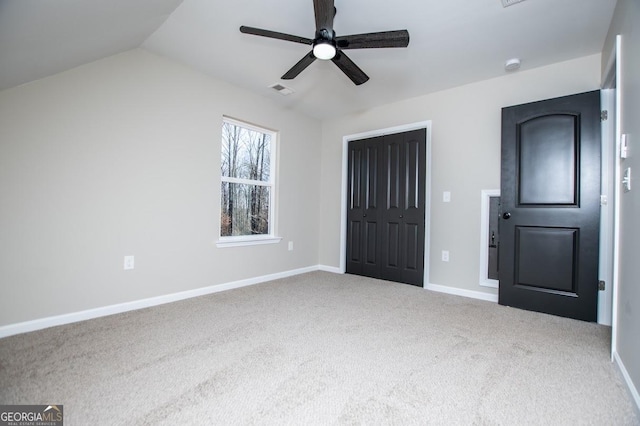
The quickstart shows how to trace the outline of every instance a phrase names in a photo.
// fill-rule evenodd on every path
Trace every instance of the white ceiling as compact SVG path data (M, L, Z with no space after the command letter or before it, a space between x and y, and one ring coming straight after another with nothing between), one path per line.
M472 82L504 75L504 62L511 57L521 57L523 70L601 52L616 0L527 0L504 9L500 0L334 0L337 11L334 26L337 36L405 28L410 32L409 48L348 50L348 56L371 77L367 83L356 87L332 62L316 61L294 80L284 81L279 78L310 50L309 46L239 33L239 25L247 25L310 38L314 37L313 0L0 0L0 91L136 47L142 47L269 98L283 105L320 119L330 118ZM278 82L292 88L296 93L285 97L266 87Z

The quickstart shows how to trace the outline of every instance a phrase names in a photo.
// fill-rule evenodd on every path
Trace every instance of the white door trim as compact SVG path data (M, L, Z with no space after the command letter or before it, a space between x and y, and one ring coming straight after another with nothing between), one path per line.
M419 129L426 129L426 166L425 189L426 193L425 198L425 236L424 259L424 267L423 288L427 286L429 282L430 215L431 185L431 145L432 121L429 120L392 127L343 136L342 169L341 214L340 245L340 269L341 273L346 273L346 253L347 231L347 213L348 159L348 143L353 140L406 132Z
M622 103L621 82L621 36L617 35L603 75L602 87L603 91L603 102L609 111L609 117L603 129L603 154L605 150L614 157L609 160L607 173L605 177L605 160L603 155L603 188L605 180L613 179L613 200L608 201L613 203L610 214L608 227L611 233L608 237L611 244L610 248L613 254L610 259L611 295L611 319L610 323L612 328L611 357L613 361L617 353L617 314L619 302L618 298L619 270L618 266L619 260L620 184L621 175L620 166L621 107ZM611 129L612 124L615 128Z
M615 190L615 179L614 175L615 167L615 127L614 123L615 109L615 89L602 88L601 93L601 109L608 112L608 119L603 121L601 125L601 195L606 201L601 200L600 215L599 271L598 279L605 282L605 290L598 291L598 304L597 323L610 326L612 316L613 272L614 220Z

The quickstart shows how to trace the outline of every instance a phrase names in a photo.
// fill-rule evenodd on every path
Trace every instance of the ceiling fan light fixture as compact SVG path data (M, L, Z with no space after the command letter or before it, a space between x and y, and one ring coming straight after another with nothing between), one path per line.
M322 60L329 60L334 58L336 54L336 48L333 44L328 41L319 41L314 44L313 49L313 53L316 58Z

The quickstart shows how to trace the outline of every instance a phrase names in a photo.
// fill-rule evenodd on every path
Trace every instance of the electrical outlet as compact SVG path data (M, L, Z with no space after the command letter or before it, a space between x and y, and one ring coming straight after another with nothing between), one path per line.
M133 270L134 268L134 256L125 256L124 259L124 270Z
M449 251L447 250L442 250L442 261L445 262L449 262Z
M631 189L631 168L626 168L624 172L622 181L624 192L629 192Z

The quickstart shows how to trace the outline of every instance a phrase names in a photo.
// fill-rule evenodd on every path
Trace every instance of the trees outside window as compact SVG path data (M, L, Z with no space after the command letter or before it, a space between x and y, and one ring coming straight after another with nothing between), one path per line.
M274 173L275 133L271 131L224 117L222 128L221 161L221 216L220 237L266 236L273 234L272 215L274 193Z

